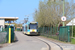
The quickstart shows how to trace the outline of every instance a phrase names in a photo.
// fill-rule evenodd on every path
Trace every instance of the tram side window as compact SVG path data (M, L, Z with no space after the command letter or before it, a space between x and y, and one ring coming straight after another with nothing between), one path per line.
M27 26L25 27L26 29L27 32Z

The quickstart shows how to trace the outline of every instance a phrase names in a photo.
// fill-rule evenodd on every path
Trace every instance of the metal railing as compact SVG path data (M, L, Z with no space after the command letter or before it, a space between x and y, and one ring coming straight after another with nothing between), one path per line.
M69 37L71 36L69 31L68 30L70 29L66 29L69 27L66 26L64 27L59 27L61 28L55 27L42 27L38 28L38 32L39 32L41 36L43 36L51 38L58 40L65 41L66 42L70 42L71 38Z

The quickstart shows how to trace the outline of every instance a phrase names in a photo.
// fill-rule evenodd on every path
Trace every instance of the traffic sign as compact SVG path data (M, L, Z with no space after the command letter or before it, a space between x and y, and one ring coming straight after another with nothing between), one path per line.
M66 17L64 16L62 17L61 18L62 21L66 21Z

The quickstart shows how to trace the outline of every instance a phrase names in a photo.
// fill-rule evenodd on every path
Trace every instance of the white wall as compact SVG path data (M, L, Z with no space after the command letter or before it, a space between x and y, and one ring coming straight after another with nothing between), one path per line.
M0 19L0 25L3 26L4 29L5 24L5 20L4 19Z

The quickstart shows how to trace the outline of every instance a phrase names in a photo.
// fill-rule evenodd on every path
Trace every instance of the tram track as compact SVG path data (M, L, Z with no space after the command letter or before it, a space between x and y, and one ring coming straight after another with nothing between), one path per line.
M43 39L35 36L32 36L46 44L48 46L48 50L52 50L51 47L50 43L48 42L50 42L56 45L61 49L59 50L63 50L63 48L58 44L52 41L46 42L48 41L42 40Z
M58 44L51 41L49 41L55 44L60 47L61 50L63 50L63 48Z
M42 40L38 39L39 40L46 44L48 46L48 50L51 50L51 46L46 42Z

